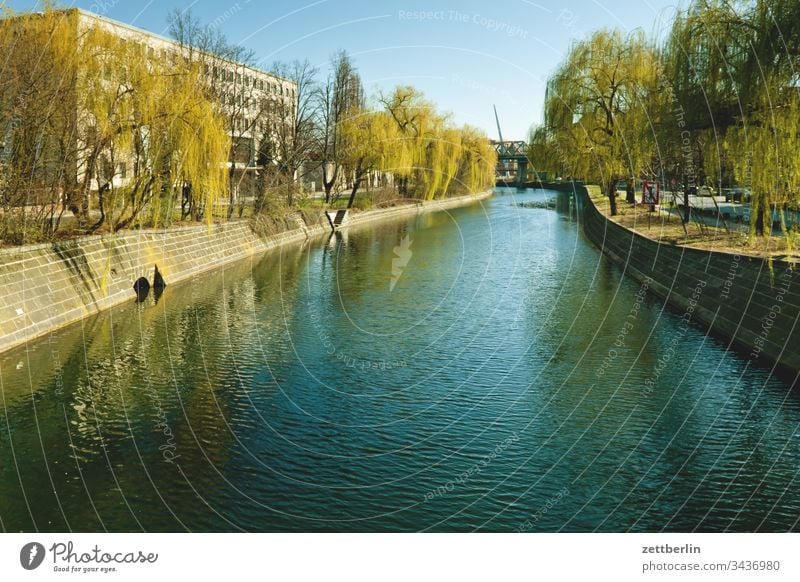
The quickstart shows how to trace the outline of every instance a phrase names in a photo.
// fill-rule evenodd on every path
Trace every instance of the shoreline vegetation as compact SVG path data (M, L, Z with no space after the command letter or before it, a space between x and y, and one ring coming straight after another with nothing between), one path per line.
M617 214L612 216L608 199L597 185L585 185L587 193L599 212L607 218L622 226L656 242L671 245L710 251L724 252L736 255L778 259L794 262L800 262L800 250L794 247L787 249L787 244L783 236L768 236L754 237L750 232L720 225L692 221L686 226L678 215L659 212L651 212L649 205L628 203L618 201Z
M796 351L786 348L797 343L798 294L796 262L785 257L763 256L740 252L727 248L705 248L693 245L677 245L648 236L644 232L627 226L600 206L605 200L599 187L575 186L575 193L581 215L581 227L588 240L593 244L628 276L642 284L642 289L662 298L678 313L683 312L682 320L687 324L697 322L751 362L772 367L772 371L793 385L797 382L800 360ZM669 358L680 356L673 349Z
M199 275L287 245L303 244L310 240L331 235L331 228L321 213L300 211L280 217L261 215L255 223L249 225L244 221L222 222L211 226L197 225L156 230L147 229L113 234L85 236L66 243L46 243L0 249L0 354L98 313L130 301L142 301L135 291L133 283L141 277L151 278L155 262L169 286L189 284ZM396 200L393 205L374 206L367 210L355 210L342 228L356 228L383 220L397 219L415 213L434 212L476 203L492 195L492 190L426 202Z
M415 87L403 86L368 97L352 58L344 51L334 54L325 78L308 61L272 64L270 73L293 88L277 95L253 92L246 71L255 69L256 56L228 41L217 28L199 22L190 11L174 11L168 22L174 44L171 55L128 40L99 25L81 29L86 13L49 6L41 13L5 13L0 23L0 46L8 58L0 90L0 121L6 132L0 160L0 248L76 239L82 236L244 220L279 223L293 212L308 213L343 207L361 210L389 205L401 200L432 201L485 190L494 185L496 155L486 134L471 126L458 127ZM217 63L225 63L230 73L221 79L216 75ZM251 152L249 160L240 161L243 148Z
M677 194L675 213L658 234L665 240L715 248L722 247L768 256L779 254L796 257L800 200L800 92L796 65L800 50L800 0L756 0L745 3L693 0L687 8L676 12L670 28L657 39L637 30L627 34L617 30L599 30L573 43L564 61L548 81L543 124L530 130L528 156L537 171L599 185L606 202L594 197L604 213L623 224L641 229L647 219L634 204L642 195L636 184L641 180L655 182ZM695 220L697 195L704 192L721 194L724 190L741 198L747 208L748 230L743 234L705 226ZM622 186L626 206L619 207L616 191Z

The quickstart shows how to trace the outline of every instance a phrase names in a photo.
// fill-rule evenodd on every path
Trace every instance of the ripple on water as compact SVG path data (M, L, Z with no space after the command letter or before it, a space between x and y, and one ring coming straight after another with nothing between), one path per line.
M517 207L505 196L484 205L360 228L322 243L286 249L203 278L203 285L169 287L158 305L122 307L0 360L7 430L0 431L0 515L8 529L67 528L67 523L114 530L392 531L397 530L486 531L708 531L797 530L800 496L795 480L800 458L798 398L765 370L747 366L720 343L692 327L684 333L678 317L651 297L637 303L638 285L626 279L582 239L577 226L550 211ZM413 254L392 288L394 248L407 236ZM53 468L66 521L41 473L44 466ZM624 345L610 351L634 305L640 306ZM679 356L660 370L657 363L676 336ZM36 505L31 517L22 498L22 487ZM53 373L53 351L57 351L63 374ZM514 194L514 203L542 195ZM87 489L98 512L87 510Z

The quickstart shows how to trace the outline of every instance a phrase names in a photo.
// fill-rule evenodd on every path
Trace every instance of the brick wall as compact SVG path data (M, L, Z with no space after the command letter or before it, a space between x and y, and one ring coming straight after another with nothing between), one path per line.
M278 246L320 235L329 231L327 224L321 223L308 226L298 217L296 222L299 228L266 238L258 238L246 222L211 226L178 227L161 231L139 231L120 235L87 237L73 241L0 250L0 352L41 336L51 331L118 304L135 299L134 282L144 276L152 283L156 264L168 285L197 274ZM454 207L472 203L492 193L488 192L480 195L463 197L417 205L370 211L356 214L346 223L348 227L376 220L402 216L406 214Z
M695 249L658 242L638 234L608 219L597 210L583 187L579 185L577 198L583 229L587 237L624 270L625 274L640 282L650 278L650 289L663 298L681 315L690 312L691 320L701 323L713 333L741 351L742 356L760 364L776 365L794 381L800 371L800 272L795 264L779 259L768 260L756 257Z

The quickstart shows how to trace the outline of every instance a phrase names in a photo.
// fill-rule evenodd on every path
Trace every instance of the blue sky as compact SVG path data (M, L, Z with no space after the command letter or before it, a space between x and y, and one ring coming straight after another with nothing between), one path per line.
M324 71L334 51L345 49L352 55L370 95L400 84L411 84L422 90L440 109L451 113L455 122L475 124L497 138L492 104L497 106L505 139L524 139L531 124L541 122L545 80L563 58L572 40L583 37L596 28L644 29L648 33L664 31L675 12L676 0L626 0L599 2L588 0L482 0L399 0L395 1L365 0L216 0L175 1L171 0L78 0L63 2L166 35L168 13L174 8L192 7L193 13L205 22L219 26L232 41L253 49L267 69L274 60L308 59ZM34 1L12 1L5 4L19 11L33 8Z

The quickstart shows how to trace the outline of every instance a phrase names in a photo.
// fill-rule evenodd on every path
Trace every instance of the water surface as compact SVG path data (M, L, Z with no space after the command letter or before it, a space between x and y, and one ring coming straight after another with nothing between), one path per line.
M0 358L0 528L7 531L750 531L796 531L800 514L800 397L767 370L753 367L666 307L637 283L627 279L583 238L575 221L550 210L518 207L545 194L508 191L475 206L367 226L261 256L167 290L159 299L130 304L89 319ZM668 345L681 354L663 364Z

